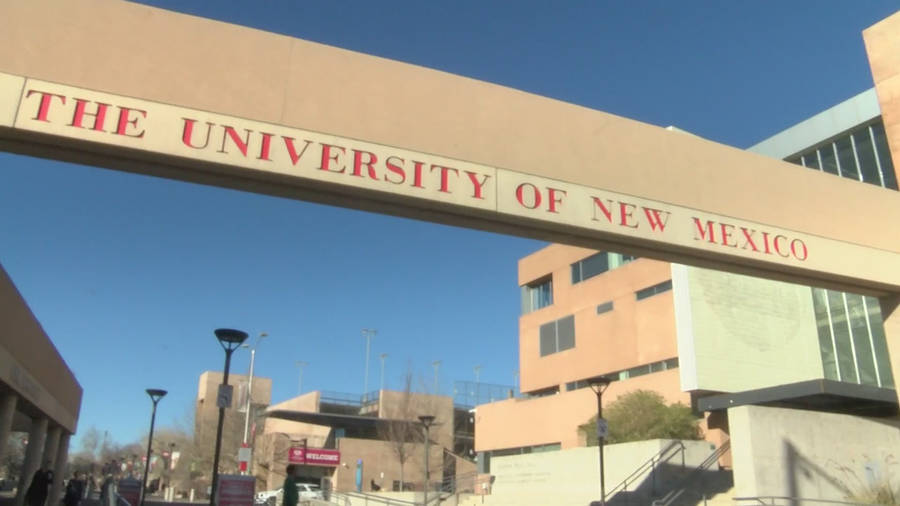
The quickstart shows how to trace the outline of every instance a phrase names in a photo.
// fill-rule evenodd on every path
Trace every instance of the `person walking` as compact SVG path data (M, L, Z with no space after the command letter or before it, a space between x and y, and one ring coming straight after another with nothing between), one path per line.
M53 481L53 473L50 467L50 462L46 462L45 466L36 471L27 490L25 498L25 503L29 506L44 506L51 485Z
M64 506L78 506L79 503L84 495L85 483L82 477L82 472L76 471L71 479L67 483L63 500Z
M297 487L297 482L296 478L297 466L293 464L288 464L286 471L286 477L282 488L283 496L282 506L298 506L299 498L299 493Z

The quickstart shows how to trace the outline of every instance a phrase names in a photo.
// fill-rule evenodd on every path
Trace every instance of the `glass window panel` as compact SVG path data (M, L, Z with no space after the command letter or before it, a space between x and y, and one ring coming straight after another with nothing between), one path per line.
M612 311L614 307L613 303L614 302L611 301L598 305L596 311L598 315L601 314Z
M585 259L581 261L581 280L583 281L607 271L609 268L608 256L606 252L601 252Z
M803 155L803 165L809 168L815 169L819 170L819 164L817 155L815 149L813 152L807 153Z
M853 148L849 137L844 137L835 142L837 149L840 173L842 177L859 180L859 173L857 169L855 158L853 152Z
M862 296L848 293L846 296L849 313L849 321L856 354L857 369L859 373L859 382L868 385L878 386L878 380L876 375L874 358L868 329L867 318Z
M855 383L857 382L857 378L848 322L844 304L843 293L827 290L826 292L831 316L832 326L835 340L837 360L840 368L840 381Z
M824 378L832 380L839 380L835 358L835 354L832 342L832 336L827 311L827 302L825 294L825 290L813 287L812 291L814 310L818 331L820 352L823 364Z
M888 146L886 140L883 123L879 122L872 125L873 136L875 141L876 151L881 168L885 187L897 190L898 188L897 180Z
M871 138L867 127L853 134L857 155L864 182L881 186L881 181L875 157Z
M837 175L838 173L837 161L835 155L833 144L830 143L819 148L819 156L821 160L822 170L828 173Z
M582 264L580 261L571 265L571 280L572 284L578 283L583 280L581 273L581 268Z
M894 384L884 330L884 326L879 301L873 297L865 297L866 303L869 314L870 327L872 332L873 352L883 388L894 388Z
M661 293L671 290L672 286L671 280L640 290L636 292L636 299L641 300L652 296Z
M797 155L799 156L796 156L785 159L785 161L791 163L799 165L803 165L801 156Z
M557 351L561 351L575 347L575 331L574 316L568 316L557 321L557 339L558 344Z
M551 322L540 326L540 355L545 356L556 352L556 322Z

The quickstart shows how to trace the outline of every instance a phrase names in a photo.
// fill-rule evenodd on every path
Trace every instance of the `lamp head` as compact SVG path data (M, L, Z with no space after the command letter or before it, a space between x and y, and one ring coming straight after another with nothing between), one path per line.
M247 339L248 335L247 333L239 330L231 329L216 329L214 333L225 351L231 351L235 349L243 343Z
M146 392L150 397L153 403L155 404L163 397L167 394L167 390L155 389L147 389Z
M588 383L591 389L596 393L603 393L612 381L609 377L599 376L588 380Z

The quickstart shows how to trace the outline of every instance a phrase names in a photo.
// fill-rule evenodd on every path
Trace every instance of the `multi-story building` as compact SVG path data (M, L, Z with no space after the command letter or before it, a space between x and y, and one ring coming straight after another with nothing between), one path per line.
M640 389L657 391L668 401L693 405L708 441L718 444L729 439L728 409L740 406L771 406L880 417L897 413L897 400L878 299L873 297L741 276L613 253L561 245L551 245L519 261L518 272L522 298L519 332L520 388L525 396L477 406L476 445L482 471L489 472L491 457L571 448L586 444L578 428L596 414L596 399L586 380L600 376L613 380L603 397L605 404L628 392ZM822 172L822 177L839 176L897 191L897 176L890 156L875 91L869 90L751 147L751 151L783 159ZM508 424L509 419L529 420L528 424ZM720 462L732 465L728 455Z

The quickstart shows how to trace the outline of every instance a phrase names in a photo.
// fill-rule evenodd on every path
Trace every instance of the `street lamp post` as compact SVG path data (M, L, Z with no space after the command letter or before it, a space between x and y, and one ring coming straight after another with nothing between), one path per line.
M248 441L249 435L249 423L252 406L252 389L254 374L255 353L262 339L268 336L266 332L261 332L258 337L253 347L246 344L241 345L242 348L246 347L250 348L251 356L246 400L244 428L242 444L243 447L249 447ZM242 474L249 474L250 462L247 462L247 468Z
M434 370L434 385L433 387L434 391L434 395L439 395L439 369L442 361L438 360L432 362Z
M262 339L268 336L268 334L262 331L259 335L254 346L250 348L251 356L249 373L248 386L246 405L245 421L243 437L243 443L248 445L250 412L252 404L252 388L254 373L254 366L256 350ZM245 343L242 347L249 347Z
M605 493L604 453L604 442L607 430L606 422L602 417L602 395L609 385L611 380L605 377L598 377L588 380L591 389L595 392L597 400L597 429L599 453L599 466L600 482L601 506L606 506Z
M223 395L226 389L222 388L228 385L228 380L230 367L231 355L247 338L248 334L240 330L228 329L216 329L214 332L226 355L223 378L223 382L217 396L217 403L219 407L219 413L213 463L210 502L210 506L215 506L218 483L218 471L223 427L224 421L225 409L228 399Z
M371 339L377 334L377 330L364 328L362 331L362 335L366 340L365 370L364 388L363 395L363 402L367 401L365 397L368 393L369 364L370 360L370 349Z
M151 399L153 404L150 428L147 447L146 462L144 468L143 479L141 483L140 500L139 505L143 506L149 469L151 455L153 434L154 430L156 409L159 400L167 394L167 390L153 389L147 389L146 392Z
M431 415L422 415L418 417L425 431L424 452L424 463L425 477L423 491L423 506L428 506L428 492L430 475L429 472L429 436L430 428L434 423L435 417Z
M380 376L380 390L384 390L384 376L385 364L385 360L388 356L388 354L386 353L381 353L380 356L381 365Z
M298 387L298 395L302 394L303 372L305 367L310 364L308 362L302 361L297 361L296 364L299 368Z

